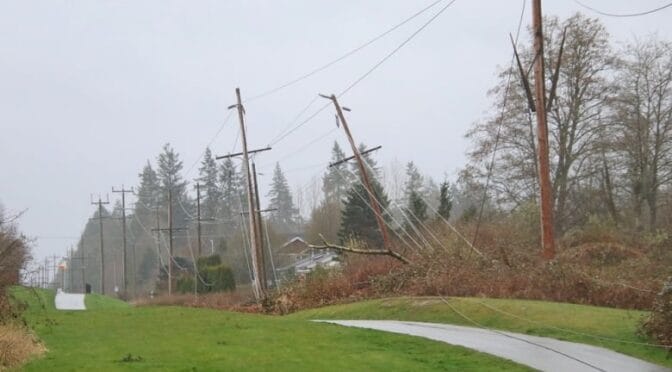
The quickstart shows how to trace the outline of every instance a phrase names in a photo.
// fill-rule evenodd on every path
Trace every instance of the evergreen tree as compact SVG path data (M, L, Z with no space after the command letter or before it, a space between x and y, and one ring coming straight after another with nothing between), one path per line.
M423 196L423 184L424 182L423 178L415 164L412 161L406 164L406 177L404 198L406 205L406 209L409 216L407 216L416 222L422 222L426 220L427 216L427 206Z
M452 194L450 190L449 182L443 182L440 187L439 205L438 210L438 215L447 220L450 218L451 211L453 202Z
M160 188L157 174L152 167L148 160L142 171L139 175L140 183L136 191L137 201L134 214L128 217L130 224L129 245L135 246L135 262L132 262L135 272L135 276L137 281L136 288L141 291L153 285L153 279L157 273L155 272L158 260L156 248L155 239L150 229L156 226L156 208L160 207ZM130 275L134 274L129 270Z
M241 176L236 170L235 166L232 159L228 158L221 163L219 170L219 185L221 197L219 208L219 214L224 220L231 221L237 221L235 211L241 211L240 204L246 205L246 197L243 193Z
M322 188L325 198L328 202L341 202L352 180L352 175L348 172L346 163L341 163L337 165L331 166L323 177L323 184ZM337 162L345 158L345 154L336 141L332 148L331 163Z
M427 218L427 205L420 194L412 190L408 198L408 204L407 209L410 214L409 218L411 218L419 222L424 222Z
M153 169L149 161L147 163L139 175L140 179L140 184L137 193L137 198L138 204L136 207L136 213L143 216L152 213L152 209L156 208L158 204L160 192L159 187L158 177L156 173Z
M213 218L217 215L218 208L222 198L222 191L220 190L218 176L218 168L210 148L206 148L199 172L198 182L200 183L201 197L201 213L204 218Z
M293 200L287 181L278 163L277 162L275 167L270 191L268 195L270 198L270 208L274 208L278 210L272 212L270 220L280 228L280 229L291 230L295 227L298 210L294 207Z
M163 146L163 151L158 157L158 176L162 200L162 204L168 208L169 190L172 190L173 210L173 224L176 226L185 226L190 207L190 203L186 191L187 183L182 177L180 173L183 167L183 164L178 155L168 143Z
M356 182L347 193L344 208L342 214L341 227L338 235L342 244L350 238L360 239L367 244L373 249L381 248L383 243L381 233L378 227L375 215L370 206L368 193L361 182ZM388 198L380 184L374 179L371 181L374 194L380 205L382 210L387 209L389 202Z
M406 170L406 177L404 198L406 203L410 203L411 198L411 194L415 193L418 197L422 196L424 180L418 169L412 161L407 163Z

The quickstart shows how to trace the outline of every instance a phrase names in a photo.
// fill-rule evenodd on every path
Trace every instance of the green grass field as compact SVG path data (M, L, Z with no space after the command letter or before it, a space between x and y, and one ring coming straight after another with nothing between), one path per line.
M53 306L53 292L15 288L12 293L18 301L28 304L25 315L28 322L49 349L46 355L27 364L24 369L28 371L117 370L206 371L223 370L319 370L384 371L465 370L527 370L521 366L508 361L462 348L414 337L309 322L299 317L277 317L178 307L131 307L122 302L95 295L87 296L87 311L56 311Z
M458 311L486 327L595 345L600 346L672 368L672 359L667 359L668 353L665 349L635 344L653 342L638 334L638 325L647 312L548 302L498 299L462 298L447 298L451 305ZM343 305L332 306L304 311L290 315L289 319L386 319L433 322L473 326L473 324L458 314L439 298L396 298L375 300ZM626 342L620 342L607 339L617 339ZM583 334L587 334L600 337L591 337ZM515 315L506 315L502 311ZM535 321L530 322L521 318Z

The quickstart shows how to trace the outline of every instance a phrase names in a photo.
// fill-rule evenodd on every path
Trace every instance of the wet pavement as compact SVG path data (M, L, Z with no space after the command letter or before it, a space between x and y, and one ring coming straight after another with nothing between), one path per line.
M320 321L344 326L362 328L412 335L461 346L507 359L543 371L611 371L615 372L648 371L671 371L663 367L600 347L548 338L495 330L443 324L399 321L365 320L320 320Z

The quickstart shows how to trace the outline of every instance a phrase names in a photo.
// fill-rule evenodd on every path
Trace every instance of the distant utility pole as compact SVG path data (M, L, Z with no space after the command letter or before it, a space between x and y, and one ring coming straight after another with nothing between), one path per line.
M122 207L122 223L123 245L123 252L122 256L123 278L122 282L124 295L128 294L127 293L128 282L127 255L127 243L126 208L125 197L126 193L132 193L134 192L133 188L129 189L125 189L123 183L121 189L117 190L112 186L112 193L121 193ZM135 267L132 271L135 273ZM134 284L135 282L135 274L134 275ZM133 287L135 288L135 284Z
M98 216L97 218L99 222L100 251L100 284L101 294L105 295L105 279L104 281L105 274L104 270L105 266L104 257L104 249L103 226L103 218L102 213L104 204L109 204L109 196L105 202L103 202L99 194L98 202L91 201L91 205L98 205Z
M158 208L157 211L157 229L151 229L159 234L163 231L168 231L169 235L169 242L168 283L168 295L171 296L172 294L172 286L173 274L172 276L173 268L173 231L183 231L187 228L177 228L173 227L173 198L172 189L170 188L168 189L169 203L169 217L168 228L160 228L158 217Z
M270 147L263 149L248 151L246 132L244 120L244 115L245 111L241 99L240 89L236 87L236 93L237 103L228 107L230 109L236 108L238 112L243 152L239 154L234 154L218 157L216 159L226 158L238 155L242 155L245 170L248 201L248 211L250 231L250 247L251 251L254 275L253 285L256 299L259 300L265 298L267 284L265 279L265 275L263 263L263 252L260 245L258 218L258 214L254 212L260 208L256 205L253 182L250 166L249 154L253 152L258 152L270 150Z
M42 286L43 288L47 288L48 286L49 278L49 274L48 257L45 257L45 260L43 268L43 275Z
M91 258L89 257L85 257L84 252L84 247L83 240L80 245L79 250L80 252L79 257L75 256L71 256L71 261L74 260L79 260L80 265L81 279L81 289L82 293L86 293L85 267L85 260ZM71 267L70 273L71 277L71 280L73 280L72 277L74 274L74 269L73 271Z
M367 191L372 209L373 209L376 220L383 239L384 248L388 251L392 251L392 246L381 210L374 191L371 185L367 170L360 152L353 139L346 120L343 113L343 110L338 101L335 95L328 96L320 94L323 98L331 99L336 109L338 117L339 118L358 164L362 179L363 184Z
M541 0L532 0L532 8L535 56L534 67L536 119L537 119L538 164L540 192L540 211L543 255L545 259L550 260L555 257L555 247L553 217L553 209L552 190L550 178L549 152L545 86L544 67L544 55Z
M68 250L68 258L67 263L66 270L68 274L69 290L70 293L74 292L73 287L73 273L72 271L73 267L72 263L73 257L73 247L71 246Z
M58 273L57 262L58 256L54 255L52 255L52 266L53 270L52 287L53 285L54 289L57 289L58 285L57 280Z

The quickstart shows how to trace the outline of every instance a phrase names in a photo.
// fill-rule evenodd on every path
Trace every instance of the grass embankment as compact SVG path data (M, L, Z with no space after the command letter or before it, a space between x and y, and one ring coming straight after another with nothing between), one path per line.
M638 333L638 325L647 312L561 303L521 300L469 298L446 298L450 306L437 297L422 297L418 298L398 298L374 300L302 311L288 316L293 319L377 319L419 321L475 326L455 311L451 307L486 327L600 346L672 368L672 359L667 359L668 353L665 349L637 344L653 342Z
M56 311L53 306L53 292L38 291L40 300L26 289L16 288L13 293L17 299L29 303L25 315L29 323L46 345L49 351L44 358L35 360L24 367L26 371L88 370L114 370L125 369L148 370L410 370L527 370L521 366L508 361L466 349L414 337L309 322L299 318L277 317L181 307L131 307L122 302L99 296L87 296L88 311Z

